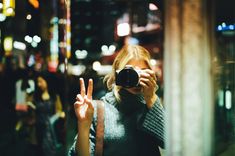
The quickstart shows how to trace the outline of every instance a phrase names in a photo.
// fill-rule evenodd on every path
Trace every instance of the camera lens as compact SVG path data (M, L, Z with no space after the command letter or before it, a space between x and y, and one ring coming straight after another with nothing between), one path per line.
M138 85L139 81L139 76L136 70L135 70L131 67L126 67L116 74L116 84L127 88L134 87Z

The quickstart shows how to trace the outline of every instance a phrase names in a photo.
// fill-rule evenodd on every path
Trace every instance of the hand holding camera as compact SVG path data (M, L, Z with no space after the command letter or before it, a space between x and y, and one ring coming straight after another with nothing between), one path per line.
M156 100L157 98L156 92L157 88L157 79L155 74L154 71L153 71L149 69L144 69L142 73L141 71L140 77L140 81L139 79L140 86L142 87L142 92L148 108L151 108Z
M136 69L132 66L126 66L125 68L119 71L116 71L116 85L118 85L128 89L132 88L141 87L141 91L145 99L148 108L151 108L157 97L155 93L157 89L157 85L156 83L157 79L155 73L155 72L150 69Z

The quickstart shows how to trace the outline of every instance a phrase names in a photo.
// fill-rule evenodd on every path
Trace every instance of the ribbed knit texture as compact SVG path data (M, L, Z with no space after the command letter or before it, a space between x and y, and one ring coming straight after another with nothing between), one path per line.
M143 120L142 127L142 129L150 134L154 137L158 137L159 141L159 146L164 147L164 142L165 140L164 135L165 137L164 132L165 121L164 118L164 111L162 105L160 104L160 100L158 99L154 105L146 114Z

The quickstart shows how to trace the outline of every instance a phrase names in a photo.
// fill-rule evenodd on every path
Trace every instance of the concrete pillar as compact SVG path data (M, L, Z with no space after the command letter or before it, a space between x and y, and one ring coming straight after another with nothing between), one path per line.
M166 107L166 117L167 121L166 128L166 156L208 156L212 155L213 118L213 104L212 65L211 60L213 48L212 36L214 29L213 29L211 12L208 0L165 0L165 19L164 64L164 103Z

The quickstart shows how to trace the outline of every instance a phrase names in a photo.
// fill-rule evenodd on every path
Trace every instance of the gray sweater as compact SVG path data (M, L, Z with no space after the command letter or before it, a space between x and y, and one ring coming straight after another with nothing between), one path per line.
M104 118L104 156L160 156L158 146L163 147L164 145L164 110L160 103L159 99L156 101L151 109L147 109L143 96L139 95L133 95L123 89L120 93L122 98L120 103L117 102L114 96L113 92L107 93L102 99L105 105ZM90 155L93 156L95 152L96 133L97 115L95 112L90 131ZM75 156L76 152L75 145L77 136L75 137L75 141L68 154L70 156ZM93 104L96 113L97 108L95 101Z

